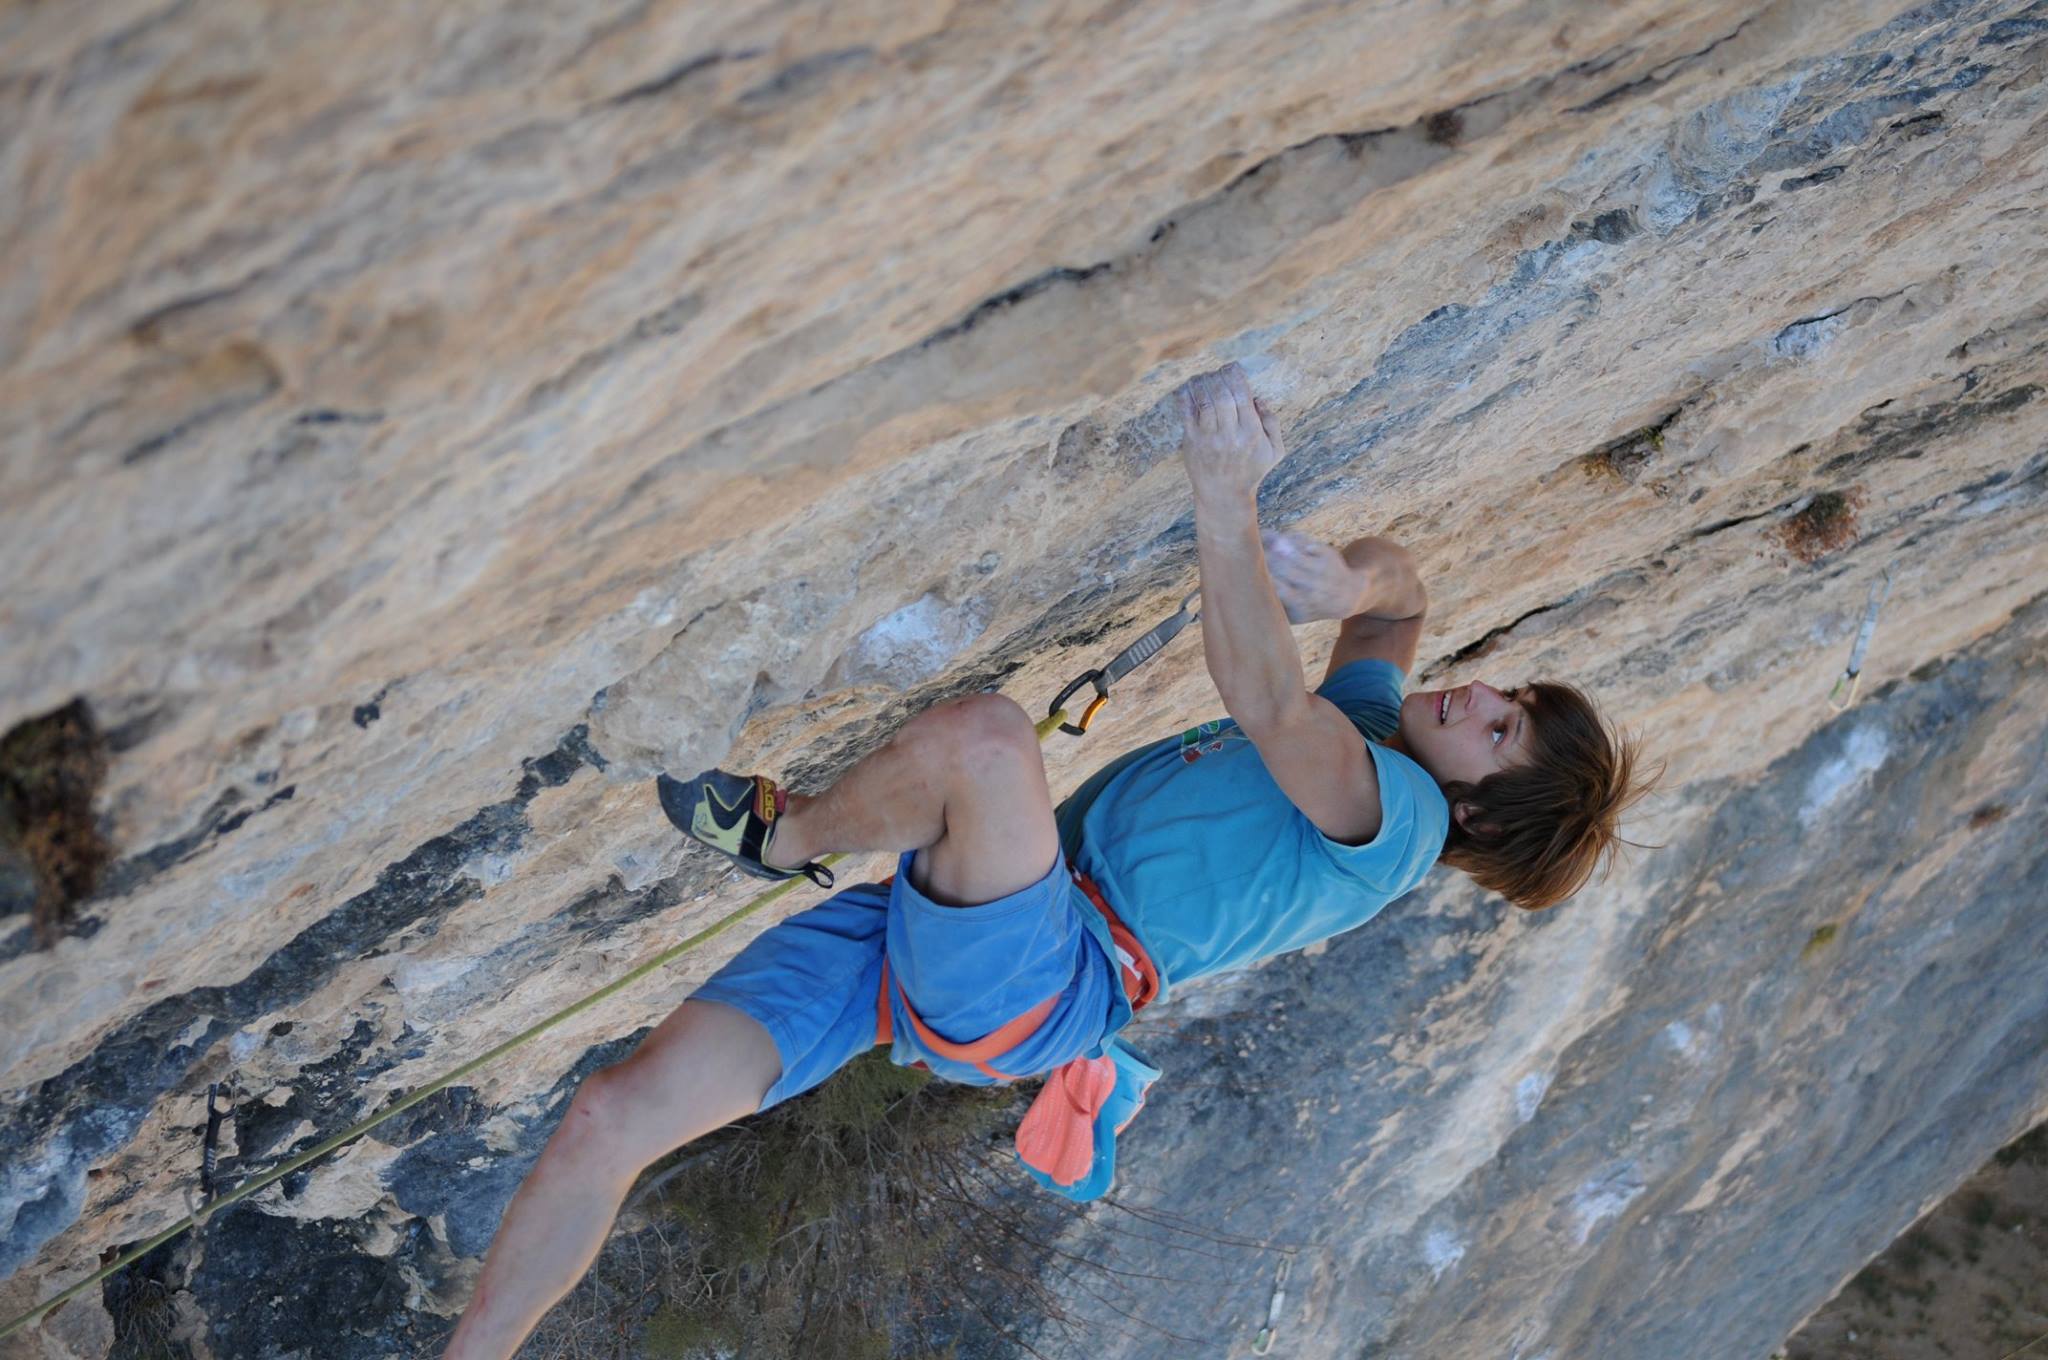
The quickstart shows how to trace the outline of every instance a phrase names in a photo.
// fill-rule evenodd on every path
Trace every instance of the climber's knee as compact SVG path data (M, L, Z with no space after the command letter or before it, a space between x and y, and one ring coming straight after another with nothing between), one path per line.
M1033 760L1039 759L1036 726L1022 706L1000 693L985 692L956 698L927 711L942 723L946 741L956 754L971 760L977 756L1028 753Z
M954 906L979 905L1017 892L1045 876L1059 850L1053 804L1034 725L1020 705L999 695L983 694L960 700L945 749L947 776L943 833L938 841L918 852L911 869L911 883L935 903Z
M737 1008L720 1002L688 999L654 1028L627 1059L592 1074L579 1088L563 1125L569 1137L592 1155L610 1159L628 1175L707 1132L755 1112L781 1072L781 1056L767 1028Z
M553 1138L567 1157L597 1165L617 1165L629 1150L633 1120L631 1080L623 1062L589 1074L575 1092ZM638 1164L630 1172L639 1172Z
M1025 709L1013 699L998 693L983 693L972 696L971 701L975 729L978 737L989 744L1012 750L1021 750L1037 758L1039 747L1035 725Z

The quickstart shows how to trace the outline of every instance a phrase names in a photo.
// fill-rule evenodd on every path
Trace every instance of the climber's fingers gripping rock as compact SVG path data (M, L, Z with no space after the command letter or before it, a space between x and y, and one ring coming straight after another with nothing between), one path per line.
M1175 393L1185 428L1180 449L1197 499L1226 498L1254 493L1264 476L1285 453L1278 422L1269 409L1253 395L1240 365L1233 363L1221 369L1192 378Z

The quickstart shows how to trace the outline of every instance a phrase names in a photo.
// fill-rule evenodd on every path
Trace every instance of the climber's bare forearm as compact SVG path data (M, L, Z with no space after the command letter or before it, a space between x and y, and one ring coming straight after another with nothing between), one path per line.
M1358 602L1348 616L1363 616L1379 621L1403 620L1425 612L1428 598L1412 554L1391 539L1374 536L1357 539L1341 548L1342 556L1358 572L1360 591Z
M1206 663L1228 713L1247 729L1301 704L1306 688L1300 655L1264 560L1254 493L1198 494L1196 498L1196 530L1202 597L1202 637Z

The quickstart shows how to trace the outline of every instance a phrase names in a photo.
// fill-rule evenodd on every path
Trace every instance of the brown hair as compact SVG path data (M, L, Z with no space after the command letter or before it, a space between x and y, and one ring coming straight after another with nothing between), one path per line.
M1558 905L1583 887L1604 857L1611 872L1613 851L1624 842L1616 832L1621 813L1650 791L1663 769L1637 782L1638 745L1606 728L1587 695L1572 685L1538 682L1527 685L1532 760L1472 783L1451 780L1442 787L1448 802L1474 804L1468 831L1454 815L1441 859L1521 909L1538 910Z

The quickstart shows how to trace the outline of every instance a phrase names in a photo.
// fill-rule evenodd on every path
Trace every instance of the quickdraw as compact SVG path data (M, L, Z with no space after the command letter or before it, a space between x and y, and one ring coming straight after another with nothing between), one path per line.
M201 1192L207 1202L215 1197L215 1178L217 1165L219 1130L224 1119L233 1112L232 1100L225 1106L216 1109L215 1100L220 1083L211 1083L208 1088L207 1109L208 1119L204 1135L201 1180Z
M1292 1256L1282 1256L1276 1270L1266 1321L1257 1334L1252 1347L1252 1355L1261 1357L1269 1355L1277 1338L1280 1318L1286 1299L1285 1287L1291 1265Z
M1142 663L1158 653L1188 625L1199 620L1199 611L1191 611L1191 606L1201 596L1198 589L1185 597L1178 612L1159 624L1115 657L1104 667L1091 670L1076 678L1052 702L1048 716L1062 716L1068 700L1085 685L1093 683L1097 696L1090 700L1078 724L1060 721L1059 730L1078 736L1086 735L1090 723L1110 697L1110 687Z
M206 1106L208 1118L204 1131L199 1193L195 1197L188 1187L185 1193L185 1201L196 1226L203 1228L210 1217L215 1198L219 1132L223 1122L234 1110L233 1095L223 1095L221 1082L208 1085ZM221 1096L229 1102L224 1106L216 1108L216 1096Z
M1892 583L1892 570L1889 562L1884 569L1882 579L1872 585L1863 620L1854 644L1848 664L1828 696L1828 702L1832 711L1839 713L1846 711L1855 701L1860 684L1860 671L1875 628L1879 612L1889 595Z

